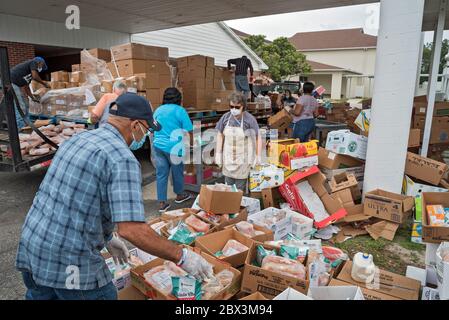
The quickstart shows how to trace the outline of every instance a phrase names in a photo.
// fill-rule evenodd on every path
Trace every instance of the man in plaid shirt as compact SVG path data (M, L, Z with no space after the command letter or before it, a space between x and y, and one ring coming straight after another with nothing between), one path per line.
M62 144L57 152L28 213L23 227L17 255L16 266L22 273L24 282L27 288L26 299L117 299L117 293L112 281L112 277L100 252L105 246L116 262L126 262L129 255L126 245L112 232L116 223L119 235L146 252L176 263L186 271L199 279L211 276L212 268L204 259L190 250L182 249L173 243L157 235L145 222L141 185L141 172L139 163L131 151L140 148L144 143L150 129L157 130L161 128L153 119L150 105L144 98L132 93L126 93L118 98L110 107L110 118L107 124L102 128L78 134Z

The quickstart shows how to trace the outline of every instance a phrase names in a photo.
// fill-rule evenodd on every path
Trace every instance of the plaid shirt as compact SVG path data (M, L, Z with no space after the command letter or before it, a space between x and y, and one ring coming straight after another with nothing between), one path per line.
M145 222L142 196L140 164L131 152L121 134L109 123L102 128L78 134L62 144L57 152L28 213L23 227L17 255L16 265L17 269L31 272L35 282L39 285L55 288L66 289L66 281L69 275L73 275L73 266L79 267L79 289L88 290L101 287L109 283L112 279L111 275L100 252L112 235L115 223L129 221Z

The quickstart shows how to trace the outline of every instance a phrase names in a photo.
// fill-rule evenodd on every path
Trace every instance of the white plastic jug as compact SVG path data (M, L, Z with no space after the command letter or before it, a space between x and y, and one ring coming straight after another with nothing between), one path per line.
M354 256L351 273L351 277L356 281L366 283L370 283L373 281L375 274L375 266L373 261L373 257L371 254L363 253L359 252Z

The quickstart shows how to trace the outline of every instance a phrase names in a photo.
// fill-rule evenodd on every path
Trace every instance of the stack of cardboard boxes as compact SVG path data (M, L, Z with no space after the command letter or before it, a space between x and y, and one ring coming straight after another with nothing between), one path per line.
M434 110L432 124L432 129L430 139L430 144L438 144L449 143L449 102L436 102L434 106ZM414 107L412 127L414 129L419 129L421 136L421 142L423 138L426 119L427 111L427 101L421 97L415 98Z
M164 90L172 85L170 68L168 62L169 53L168 48L142 45L143 44L129 43L122 45L111 47L112 62L108 63L108 67L114 78L125 78L128 87L134 88L137 93L148 98L154 110L162 103Z

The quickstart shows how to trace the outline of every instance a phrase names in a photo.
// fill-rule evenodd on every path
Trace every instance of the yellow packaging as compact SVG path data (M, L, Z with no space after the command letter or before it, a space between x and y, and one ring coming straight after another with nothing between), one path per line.
M269 162L275 165L291 170L295 170L318 165L318 145L316 140L310 141L311 142L300 143L298 139L287 139L285 140L273 140L270 142L268 150Z

